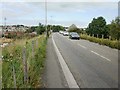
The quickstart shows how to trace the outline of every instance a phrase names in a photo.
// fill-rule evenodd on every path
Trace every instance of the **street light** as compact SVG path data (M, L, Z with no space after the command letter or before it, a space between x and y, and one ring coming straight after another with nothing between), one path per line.
M5 16L4 20L4 24L3 35L6 30L6 22L7 18Z
M54 16L50 16L51 18L51 23L50 30L50 34L52 31L52 17Z
M46 29L45 27L46 31L46 38L50 37L49 36L47 28L47 0L45 0L45 25Z

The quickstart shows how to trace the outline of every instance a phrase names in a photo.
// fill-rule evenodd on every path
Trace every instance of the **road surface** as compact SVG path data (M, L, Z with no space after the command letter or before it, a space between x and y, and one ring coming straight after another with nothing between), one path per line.
M68 67L74 78L77 83L77 85L81 88L118 88L118 51L117 49L113 49L106 46L100 45L99 44L90 42L86 40L72 40L67 37L69 36L64 36L58 33L54 33L52 36L55 43L57 47ZM59 67L60 69L62 68L58 66L59 64L60 63L54 63L50 65L58 65L56 66L54 66L53 71L55 67ZM60 73L61 72L56 72L54 73L58 74L57 76L59 77ZM50 60L52 60L54 59L58 62L57 58L54 58ZM62 74L62 75L64 78L61 79L65 79L64 75L63 71ZM56 56L55 52L52 56L56 57ZM62 84L62 80L57 80L60 81ZM63 80L66 84L67 81L65 80L65 81ZM52 83L52 80L49 81ZM53 43L52 41L51 39L51 43ZM48 78L49 76L47 73ZM53 50L55 49L53 48L52 48ZM47 66L49 66L48 64ZM48 74L48 72L49 70L47 72Z

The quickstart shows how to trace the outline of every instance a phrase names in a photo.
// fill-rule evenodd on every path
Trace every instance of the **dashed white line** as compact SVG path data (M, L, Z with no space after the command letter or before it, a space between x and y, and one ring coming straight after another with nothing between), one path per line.
M107 60L107 61L111 61L111 60L99 54L98 53L91 50L90 49L91 52ZM80 46L85 49L86 49L88 48L80 44L77 44ZM71 40L67 38L68 40L72 42Z
M93 51L90 51L93 53L99 56L101 56L99 54Z
M80 44L77 44L80 46L85 49L86 49L88 48Z
M91 50L91 52L107 60L107 61L111 61L111 60L95 52Z

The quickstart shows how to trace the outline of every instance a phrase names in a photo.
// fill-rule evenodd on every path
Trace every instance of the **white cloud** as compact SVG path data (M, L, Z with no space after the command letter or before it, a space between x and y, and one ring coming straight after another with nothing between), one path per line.
M67 13L71 13L69 14L75 13L74 15L79 12L80 13L85 15L86 12L88 16L89 17L90 17L88 13L87 12L89 12L93 10L97 13L98 12L104 10L108 11L111 10L116 11L118 7L117 6L117 2L97 2L102 0L92 0L92 2L88 1L90 2L48 2L47 5L48 11L48 15L52 13L53 14L55 15L54 19L54 24L61 24L67 26L68 26L74 23L79 26L85 27L88 24L85 24L90 22L86 21L81 21L81 19L77 20L73 17L74 18L67 18L70 16L64 16ZM34 25L40 22L44 23L45 20L43 19L38 20L41 16L42 13L43 14L45 10L45 3L43 2L30 2L29 3L28 0L24 0L20 1L21 0L13 0L16 2L7 2L3 3L4 6L2 8L3 12L3 16L6 17L12 20L8 23L12 23L16 24L19 23L23 24L32 25L32 24ZM39 18L34 18L29 15L33 14L31 13L36 13L35 11L39 12L39 16L37 12L36 17L38 17ZM64 17L58 16L57 16L58 14L63 15L63 16ZM31 17L29 18L29 20L24 18L29 17ZM68 19L73 19L71 20L65 20L65 18ZM110 14L107 16L109 17L112 15ZM27 1L26 2L22 2L22 1ZM88 18L88 19L92 19L93 18ZM113 19L115 18L111 18L111 20ZM48 19L48 23L50 22ZM94 16L91 17L95 17L95 14ZM107 1L107 0L103 0L105 1ZM42 10L43 12L40 11ZM31 18L32 18L34 19L30 19ZM42 0L44 1L46 0ZM115 1L117 0L113 0ZM19 1L21 2L17 2ZM104 13L106 13L105 11ZM109 0L110 1L112 0ZM44 16L43 17L44 19Z
M70 12L82 12L83 13L91 9L95 9L93 10L100 9L109 9L107 10L112 9L117 9L118 7L117 6L117 2L112 3L114 2L59 2L61 3L55 2L50 2L48 3L47 4L47 11L50 12L63 13L67 12L65 13ZM40 3L36 2L30 2L29 4L33 5L34 6L42 9L45 10L45 3L43 2Z
M120 0L46 0L48 2L118 2ZM45 0L1 0L3 2L45 2Z
M67 2L58 3L52 2L54 3L49 2L48 4L47 2L47 11L50 12L62 13L73 12L71 13L75 12L79 12L83 13L91 9L97 10L95 9L116 9L118 8L116 3L104 3L106 2L102 3L104 2L99 3L83 2L76 3L76 2L71 3L70 1L69 3ZM33 12L36 10L34 9L39 9L45 11L45 3L41 2L25 2L27 3L23 2L25 3L21 2L22 3L18 2L6 2L8 3L4 3L3 6L2 11L3 9L3 16L7 15L8 17L12 17L28 15Z
M1 3L2 5L2 15L3 17L14 18L18 18L29 14L34 11L30 8L32 7L29 7L26 3L20 2L4 2L6 3Z
M119 0L118 7L118 16L120 16L120 2Z

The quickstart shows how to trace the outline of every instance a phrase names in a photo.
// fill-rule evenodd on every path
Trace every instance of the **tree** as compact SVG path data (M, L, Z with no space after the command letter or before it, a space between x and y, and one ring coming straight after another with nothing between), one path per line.
M91 23L89 23L88 28L86 30L87 33L93 35L91 34L97 35L98 34L100 38L102 35L103 34L106 38L108 35L108 29L106 25L106 20L102 17L98 17L97 19L95 18L94 17Z
M50 28L54 31L52 32L59 32L60 30L64 31L66 29L62 26L58 25L54 25Z
M31 33L35 31L37 27L36 26L32 26L32 27L26 30L26 33Z
M34 30L38 33L36 34L43 34L41 33L45 32L45 26L41 24L42 25L36 26L38 27Z
M119 39L120 37L120 17L116 17L114 21L113 19L110 25L109 23L109 30L110 28L109 33L113 40L114 39Z

